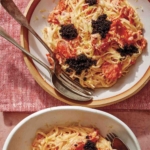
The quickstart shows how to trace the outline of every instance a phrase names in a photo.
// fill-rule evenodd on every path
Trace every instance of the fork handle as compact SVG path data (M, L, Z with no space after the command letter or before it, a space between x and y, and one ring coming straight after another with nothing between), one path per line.
M52 74L53 72L54 71L50 70L50 68L40 60L33 55L27 51L20 45L11 37L10 37L2 27L0 27L0 36L1 36L10 42L17 47L24 53L33 59L38 63L44 67L48 72Z
M28 22L28 20L26 18L21 12L12 0L1 0L1 3L2 5L9 14L21 25L25 27L39 40L47 50L50 54L52 58L54 58L54 54L53 53L49 47L47 45L41 38L34 30L30 25Z

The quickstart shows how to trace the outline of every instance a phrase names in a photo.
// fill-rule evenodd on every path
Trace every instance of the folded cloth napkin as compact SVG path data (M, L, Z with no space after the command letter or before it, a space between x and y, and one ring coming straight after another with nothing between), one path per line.
M24 62L22 54L17 48L10 43L4 39L0 37L0 111L20 111L25 112L29 111L31 112L54 106L66 105L68 105L56 99L44 91L35 81L29 72ZM109 106L104 107L98 109L109 109L114 110L118 109L120 110L125 109L130 110L134 109L135 110L150 110L150 81L142 90L135 95L128 99L120 103ZM0 26L2 26L16 41L20 42L20 26L0 5ZM23 13L25 8L26 7L29 0L25 1L21 0L13 0Z

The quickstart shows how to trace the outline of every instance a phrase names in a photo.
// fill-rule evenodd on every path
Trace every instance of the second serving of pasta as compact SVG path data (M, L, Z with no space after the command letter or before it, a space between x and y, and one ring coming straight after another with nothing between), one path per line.
M62 69L73 79L77 79L83 87L94 88L106 87L110 87L116 83L119 78L125 75L128 71L131 65L135 64L137 59L145 48L146 46L146 41L143 36L142 29L143 31L143 26L141 22L139 17L134 9L130 6L126 0L60 0L58 4L52 12L50 13L48 18L49 26L45 27L43 31L44 39L45 41L54 53L60 64ZM48 60L50 60L50 56L47 54Z
M31 148L33 150L113 150L111 146L111 143L104 138L102 136L97 128L84 126L80 125L70 125L66 126L62 125L64 126L55 126L51 128L48 132L43 132L42 130L38 130L36 135L33 141Z

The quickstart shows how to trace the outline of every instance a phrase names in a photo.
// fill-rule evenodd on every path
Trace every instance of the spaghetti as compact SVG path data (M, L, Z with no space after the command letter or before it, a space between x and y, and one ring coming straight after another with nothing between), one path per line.
M47 44L55 54L60 64L62 69L73 79L77 79L82 86L90 88L110 87L116 83L118 79L126 74L129 70L130 66L134 65L137 59L145 48L147 43L146 39L143 36L142 30L143 26L135 10L130 6L126 0L59 0L58 4L52 12L50 13L48 18L49 26L44 28L43 32L44 36L44 39ZM51 57L47 54L48 59Z
M92 127L88 127L76 125L71 125L67 126L58 126L52 127L48 133L44 133L43 131L38 131L36 136L32 144L32 150L112 150L110 142L103 138L100 134L98 129Z

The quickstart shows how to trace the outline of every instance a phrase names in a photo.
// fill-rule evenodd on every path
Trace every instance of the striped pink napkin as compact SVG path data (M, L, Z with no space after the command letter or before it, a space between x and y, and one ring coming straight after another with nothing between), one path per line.
M54 106L67 105L51 96L42 89L35 81L29 72L25 64L23 59L22 54L17 48L8 42L4 39L0 37L0 111L14 111L31 112ZM104 109L119 110L125 109L136 110L150 110L150 81L142 90L135 95L128 99L120 103L98 109ZM12 36L13 36L16 41L20 42L20 25L12 18L10 16L0 5L0 26L1 26ZM23 12L29 1L29 0L23 1L25 0L13 0L20 9Z

